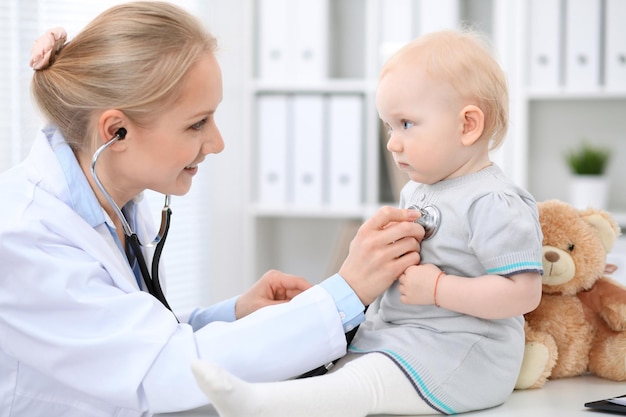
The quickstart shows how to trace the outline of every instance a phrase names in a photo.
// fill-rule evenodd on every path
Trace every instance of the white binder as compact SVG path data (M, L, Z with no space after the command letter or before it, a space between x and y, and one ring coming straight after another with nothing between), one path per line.
M626 1L622 0L606 0L606 14L605 37L606 41L605 62L605 80L606 90L612 92L626 92Z
M410 41L415 37L416 29L414 24L415 6L415 0L394 0L379 3L380 31L380 43L379 56L381 65L385 63L398 49Z
M361 202L363 143L363 98L359 95L331 95L328 100L328 123L329 163L329 205L336 207L346 207L350 208L358 206Z
M565 71L565 86L567 91L580 92L596 91L599 87L600 77L600 49L601 17L600 0L567 0L566 4Z
M291 58L293 66L291 73L296 79L306 80L317 79L324 79L328 74L328 44L329 22L329 9L328 0L291 0L289 4L293 7L292 24L290 28L291 39L294 41L291 47Z
M328 74L328 57L329 7L328 0L257 0L258 32L258 74L260 79L281 81L292 79L324 79Z
M282 80L289 75L290 45L290 37L289 24L291 17L289 13L290 8L287 6L292 2L289 0L257 0L257 7L258 25L257 29L258 37L258 70L259 78L273 80Z
M323 193L322 186L323 160L324 126L324 97L320 95L294 95L291 102L292 108L291 136L293 143L292 174L293 194L293 201L294 205L303 207L318 206L322 204Z
M281 206L286 203L287 187L287 151L288 129L288 100L286 95L262 95L257 97L258 153L258 204L266 206Z
M528 5L529 10L528 17L529 49L528 63L529 67L529 86L531 90L543 92L553 92L559 89L561 85L562 60L561 53L563 45L562 40L562 32L564 19L561 0L529 0Z

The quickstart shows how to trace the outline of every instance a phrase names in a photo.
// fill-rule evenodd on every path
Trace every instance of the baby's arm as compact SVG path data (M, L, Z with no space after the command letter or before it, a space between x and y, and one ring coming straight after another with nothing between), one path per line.
M536 272L519 273L508 277L497 275L487 275L471 278L440 274L441 270L437 266L430 264L409 267L399 279L399 288L401 295L401 301L407 304L431 305L435 304L446 309L486 319L503 319L523 314L533 310L538 306L541 296L541 275Z

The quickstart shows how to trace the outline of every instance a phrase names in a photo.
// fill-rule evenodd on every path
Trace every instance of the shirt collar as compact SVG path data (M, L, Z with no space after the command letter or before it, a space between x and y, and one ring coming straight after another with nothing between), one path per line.
M70 198L70 204L74 211L80 215L84 220L94 228L105 223L111 228L116 228L108 215L101 206L86 177L79 164L73 151L62 135L58 128L52 125L48 125L43 130L51 147L54 152L65 175L68 187ZM127 203L122 210L126 214L132 228L135 217L135 209L136 203L143 198L141 194Z

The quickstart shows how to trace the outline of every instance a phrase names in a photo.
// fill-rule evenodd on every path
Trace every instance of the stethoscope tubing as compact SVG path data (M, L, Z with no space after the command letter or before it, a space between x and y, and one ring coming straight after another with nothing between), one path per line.
M116 133L116 135L103 145L99 147L93 155L90 167L91 175L99 189L115 212L117 216L121 221L122 227L126 236L133 234L132 230L121 210L107 191L101 182L96 172L96 164L99 159L101 154L109 147L117 141L122 139L122 135L120 133Z
M151 242L145 245L141 243L136 233L133 231L121 210L101 182L96 171L96 164L102 152L108 148L117 141L125 138L126 132L125 128L120 128L114 137L97 149L92 158L91 165L91 175L100 191L108 202L121 222L125 237L133 252L137 261L146 289L168 309L173 312L163 292L159 278L159 263L170 225L171 216L172 212L169 206L170 202L170 195L165 195L165 201L161 217L161 225L157 237ZM141 249L142 246L155 248L151 271L149 271Z
M158 266L165 239L162 239L157 245L155 249L154 260L152 264L152 275L149 274L145 259L141 253L140 241L134 232L132 235L126 237L129 244L136 257L144 282L149 293L159 300L164 306L170 310L172 310L168 302L167 301L160 285L158 270Z

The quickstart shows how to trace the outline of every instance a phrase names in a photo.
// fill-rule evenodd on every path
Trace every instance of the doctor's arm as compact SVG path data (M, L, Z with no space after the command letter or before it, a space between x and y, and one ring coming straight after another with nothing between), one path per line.
M339 275L346 282L363 304L367 305L390 286L401 273L408 267L419 263L419 244L424 234L422 226L413 223L418 216L415 211L384 207L362 225L351 243L349 254L339 271ZM271 269L262 278L237 300L235 316L239 319L263 307L288 301L313 286L303 278ZM332 292L338 285L328 285L326 289ZM340 288L339 292L344 293L346 288ZM342 299L343 295L335 298ZM332 279L337 280L336 275Z
M364 223L351 243L349 253L339 272L321 284L333 297L340 311L342 306L350 307L368 305L379 295L388 288L407 267L418 264L420 259L419 251L424 232L422 226L413 223L417 216L416 211L383 207L370 219ZM263 307L288 301L313 286L303 278L274 270L270 270L245 293L237 300L235 314L237 320Z
M189 323L195 331L214 321L231 322L246 316L262 307L287 302L313 285L303 278L293 275L283 273L279 271L271 270L265 274L251 287L244 294L230 298L205 308L196 308L188 318L178 316L181 320Z
M258 281L243 294L238 299L235 306L235 315L237 319L245 317L260 308L289 301L297 295L310 288L312 284L302 277L284 273L276 270L270 270L263 275Z
M418 217L414 211L384 207L370 219L362 225L351 244L349 254L338 273L322 284L331 294L337 303L344 303L352 307L360 302L367 305L393 283L396 278L409 266L419 264L419 243L423 236L423 228L413 222ZM312 286L305 278L270 269L253 286L240 296L204 309L199 309L193 312L189 320L195 331L212 321L231 321L244 317L260 308L289 301L294 297Z

